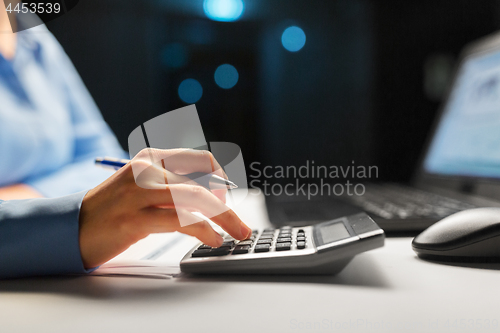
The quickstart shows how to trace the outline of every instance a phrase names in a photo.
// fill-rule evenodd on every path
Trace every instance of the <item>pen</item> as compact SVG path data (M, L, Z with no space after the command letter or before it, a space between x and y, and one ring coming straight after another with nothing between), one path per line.
M204 173L200 172L188 174L182 176L186 177L209 189L234 189L238 187L236 184L224 178L217 175ZM103 168L117 170L126 165L131 160L123 159L119 159L106 157L104 158L96 158L94 163L98 166Z

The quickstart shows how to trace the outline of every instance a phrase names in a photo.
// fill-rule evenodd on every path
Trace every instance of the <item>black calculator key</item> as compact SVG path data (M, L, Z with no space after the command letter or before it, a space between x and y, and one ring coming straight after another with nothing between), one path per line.
M241 241L236 245L240 246L245 245L252 245L253 243L253 241L251 240L243 240L245 241Z
M203 257L208 256L208 253L212 250L210 249L198 249L200 250L196 250L192 253L192 257Z
M252 230L252 234L258 234L259 230Z
M292 238L290 237L281 237L283 238L278 238L277 241L279 243L287 243L292 241Z
M276 246L276 251L281 251L290 250L291 248L291 243L289 242L287 243L277 243Z
M214 248L210 250L210 252L203 256L221 256L226 255L230 252L230 248L226 247L220 247L218 248Z
M237 246L236 246L232 253L233 254L244 254L248 253L251 247L252 246L246 245L239 245Z
M201 249L211 249L212 247L208 245L204 244L203 244L198 247L199 251Z
M270 244L257 244L255 247L254 251L258 253L259 252L269 252L270 248Z
M293 236L290 234L280 234L279 233L278 238L290 238Z
M299 233L304 233L305 235L305 231L303 229L299 229L298 232Z
M234 241L224 241L220 247L219 248L227 247L228 248L232 248L234 244Z
M300 241L304 241L307 239L304 237L297 237L297 241L299 242Z
M261 239L257 241L257 244L270 244L272 243L272 239Z
M297 248L300 249L304 249L306 244L304 241L300 241L298 242L297 243Z
M282 231L287 231L291 232L292 228L293 227L287 226L285 226L279 229Z
M258 239L261 240L271 240L274 238L271 236L262 236Z
M274 233L275 229L273 228L267 228L262 231L264 232L270 232Z

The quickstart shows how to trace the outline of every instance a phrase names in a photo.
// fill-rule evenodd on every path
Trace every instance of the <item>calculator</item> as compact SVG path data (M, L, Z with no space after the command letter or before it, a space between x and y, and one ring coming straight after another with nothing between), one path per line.
M384 232L365 212L354 215L340 218L310 226L296 227L287 226L254 231L249 239L239 241L229 236L224 236L224 242L220 247L214 248L204 244L198 244L186 254L180 263L181 272L199 274L338 274L352 259L357 254L383 246L385 238Z

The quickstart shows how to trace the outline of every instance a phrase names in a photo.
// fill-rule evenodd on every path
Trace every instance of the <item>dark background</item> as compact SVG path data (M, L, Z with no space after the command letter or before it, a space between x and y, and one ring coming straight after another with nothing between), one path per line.
M204 88L203 97L196 104L208 141L227 141L237 143L242 149L247 165L255 161L273 165L304 165L307 159L319 165L378 165L381 180L408 181L417 163L438 110L460 51L465 44L500 29L500 4L498 0L435 0L431 1L335 0L247 0L245 13L238 22L213 22L203 15L203 0L82 0L71 12L47 24L74 63L109 124L126 150L128 134L143 122L163 113L187 105L178 97L177 88L185 78L196 78ZM297 53L288 52L281 44L281 33L290 25L299 25L307 35L305 47ZM223 63L230 63L238 69L240 77L237 85L229 90L220 89L213 80L214 70ZM162 60L162 50L171 43L180 43L187 49L187 63L181 68L169 68Z

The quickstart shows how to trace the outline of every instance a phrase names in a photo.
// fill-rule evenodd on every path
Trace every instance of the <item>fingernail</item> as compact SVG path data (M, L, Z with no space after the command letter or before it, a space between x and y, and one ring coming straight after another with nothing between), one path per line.
M251 229L244 224L242 222L241 227L241 233L242 239L247 239L250 235L252 231L251 230Z

